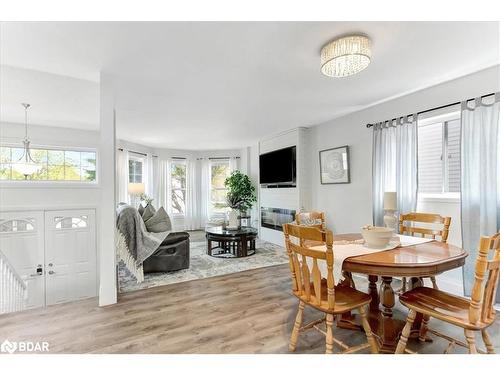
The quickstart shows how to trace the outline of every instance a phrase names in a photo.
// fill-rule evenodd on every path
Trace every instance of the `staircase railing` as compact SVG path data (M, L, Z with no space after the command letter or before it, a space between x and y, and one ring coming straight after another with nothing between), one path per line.
M19 275L10 263L4 254L0 250L0 314L24 310L26 304L27 290L26 284Z

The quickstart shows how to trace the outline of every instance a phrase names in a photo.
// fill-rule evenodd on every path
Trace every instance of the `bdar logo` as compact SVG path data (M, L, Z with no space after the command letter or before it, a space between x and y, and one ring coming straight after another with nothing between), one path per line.
M10 342L9 340L5 340L0 346L0 351L4 353L9 353L11 354L15 352L17 348L17 343L15 342Z

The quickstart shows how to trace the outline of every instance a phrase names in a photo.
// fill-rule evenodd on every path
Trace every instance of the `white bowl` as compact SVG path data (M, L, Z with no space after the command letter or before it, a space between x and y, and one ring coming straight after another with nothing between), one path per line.
M393 235L394 229L385 227L375 227L369 226L361 230L361 233L364 239L367 246L371 248L382 248L386 247L389 243Z

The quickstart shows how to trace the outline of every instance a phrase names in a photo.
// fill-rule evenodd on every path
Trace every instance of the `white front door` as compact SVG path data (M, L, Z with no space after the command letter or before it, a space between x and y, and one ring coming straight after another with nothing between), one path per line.
M95 210L62 210L60 211L45 211L45 243L46 287L46 304L48 305L97 296L96 263Z
M27 286L27 297L26 308L33 308L45 306L44 252L44 216L42 211L30 212L26 211L24 212L0 212L0 251L2 251L14 269L25 282Z

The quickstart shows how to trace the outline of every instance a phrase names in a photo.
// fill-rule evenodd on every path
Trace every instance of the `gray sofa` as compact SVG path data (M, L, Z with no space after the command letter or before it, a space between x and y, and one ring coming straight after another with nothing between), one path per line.
M157 250L148 258L143 263L143 269L144 273L161 272L174 271L189 268L190 260L190 246L189 233L185 232L173 232L168 235Z

